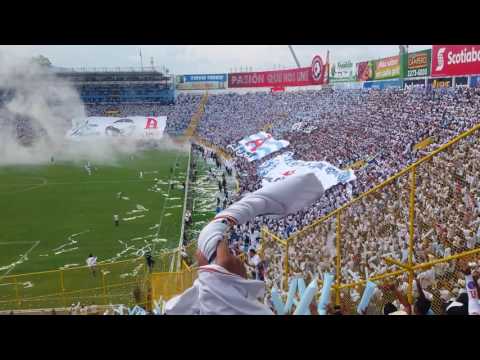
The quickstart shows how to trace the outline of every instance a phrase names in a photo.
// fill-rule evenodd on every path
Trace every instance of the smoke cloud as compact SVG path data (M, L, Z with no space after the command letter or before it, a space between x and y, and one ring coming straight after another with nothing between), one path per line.
M70 141L66 138L66 134L72 127L72 119L86 117L85 107L78 93L72 84L65 80L58 77L47 68L41 66L27 59L23 59L3 51L0 55L0 165L29 164L40 164L49 162L52 155L58 160L67 161L82 161L86 159L98 163L114 164L119 155L133 153L138 151L138 143L133 139L119 139L85 140L80 142ZM165 136L158 147L173 150L187 150L185 146L180 146Z

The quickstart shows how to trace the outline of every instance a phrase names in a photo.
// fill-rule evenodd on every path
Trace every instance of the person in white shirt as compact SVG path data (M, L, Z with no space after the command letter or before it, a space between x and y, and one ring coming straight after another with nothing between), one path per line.
M318 200L324 192L324 186L312 172L308 174L292 176L284 180L269 185L246 196L223 211L201 231L198 241L197 259L199 264L198 277L191 288L167 302L165 314L234 315L273 315L271 309L261 302L265 294L265 285L263 281L246 279L245 265L231 253L225 235L230 227L240 224L244 224L261 215L271 215L284 216L294 213Z
M117 227L119 226L119 216L116 214L114 214L113 217L116 228Z
M258 280L258 267L261 261L261 259L254 248L250 248L248 254L248 262L247 264L251 270L252 274L252 277Z
M93 254L90 254L86 261L88 267L89 267L92 272L93 276L96 276L96 267L97 257L94 257Z

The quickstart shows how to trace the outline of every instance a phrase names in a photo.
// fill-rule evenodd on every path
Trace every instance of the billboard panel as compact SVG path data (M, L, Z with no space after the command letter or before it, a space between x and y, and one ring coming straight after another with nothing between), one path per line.
M453 86L453 79L451 78L439 78L435 79L428 79L428 87L439 89L437 88L448 88Z
M404 62L404 76L408 78L419 77L425 77L430 76L431 53L431 49L410 53L408 54L407 61Z
M444 76L473 75L480 74L480 45L432 45L432 64L431 75L437 77Z
M228 88L271 87L305 86L311 85L320 85L324 84L327 76L326 71L327 67L323 62L320 56L315 56L310 67L273 71L255 72L233 73L228 74Z
M398 88L402 87L402 80L400 79L392 79L394 80L378 81L368 81L363 83L363 88L366 89L377 89L394 88Z
M470 87L480 87L480 76L473 76L471 77L470 78Z
M344 61L342 62L337 62L332 64L330 70L330 75L329 79L331 83L356 81L356 70L354 64L350 61Z
M78 118L72 120L72 129L67 133L67 138L75 140L89 139L114 138L128 137L129 138L153 138L158 139L162 137L166 124L167 116L153 117L143 117L139 116L121 117L97 117Z
M357 76L357 81L365 81L372 80L374 77L373 71L374 63L373 61L365 61L356 64Z
M197 74L193 75L183 75L183 82L226 82L227 80L227 74Z
M385 58L374 61L374 79L376 80L391 79L400 77L400 56L394 56Z
M425 88L425 80L423 79L417 79L413 80L404 80L404 87L405 89L418 88Z
M227 74L196 74L194 75L181 75L177 76L176 81L176 88L179 90L198 90L221 89L226 89Z

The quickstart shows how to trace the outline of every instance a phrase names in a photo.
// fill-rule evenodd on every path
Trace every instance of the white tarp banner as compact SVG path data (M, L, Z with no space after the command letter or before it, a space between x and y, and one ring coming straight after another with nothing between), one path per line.
M295 175L300 175L312 172L318 177L326 190L340 183L344 184L357 179L352 170L340 170L328 162L322 161L313 162L293 159L293 152L287 152L263 163L258 167L257 171L258 175L262 177L262 186L266 186L270 183L283 180L288 176Z
M247 137L243 139L238 142L238 146L229 145L227 148L231 148L235 152L237 156L241 156L246 158L250 162L255 160L259 160L266 156L279 150L290 145L289 141L283 140L277 140L273 138L271 134L262 131Z
M72 120L72 129L68 132L67 137L76 140L96 138L127 137L134 138L151 138L158 139L162 138L166 124L167 116L153 117L130 116L128 117L98 117L76 118Z

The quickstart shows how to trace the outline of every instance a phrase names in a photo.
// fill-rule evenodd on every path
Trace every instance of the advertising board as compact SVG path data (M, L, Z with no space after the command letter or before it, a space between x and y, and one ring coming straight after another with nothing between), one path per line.
M310 67L283 70L256 72L232 73L228 74L228 88L235 88L268 87L274 88L279 87L297 86L318 85L323 85L327 79L327 75L326 71L328 67L323 61L320 56L315 56Z
M404 76L407 78L422 77L426 77L430 75L431 53L431 49L420 51L417 52L409 53L403 65L404 67Z
M480 45L432 45L432 62L431 75L435 77L440 77L466 75L480 75Z

